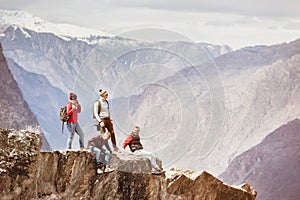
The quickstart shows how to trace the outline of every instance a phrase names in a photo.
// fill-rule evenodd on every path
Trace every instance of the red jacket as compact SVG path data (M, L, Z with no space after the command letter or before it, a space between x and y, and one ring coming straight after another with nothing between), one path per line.
M122 146L123 149L125 149L128 144L129 146L131 151L134 152L137 150L143 149L143 147L140 141L140 139L139 135L134 135L133 133L127 137L124 142Z
M122 146L123 149L125 149L128 144L129 146L129 144L133 139L133 138L130 134L125 140Z
M72 101L69 101L67 105L67 113L70 117L68 121L68 123L78 123L78 113L82 112L81 111L81 107L79 103L77 106L77 108L75 107L72 108Z

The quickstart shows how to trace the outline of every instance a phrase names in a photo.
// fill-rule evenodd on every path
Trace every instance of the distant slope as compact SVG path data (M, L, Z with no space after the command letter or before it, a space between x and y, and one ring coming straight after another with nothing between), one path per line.
M13 77L13 76L8 68L6 60L2 52L2 46L0 43L0 94L1 92L0 99L0 104L1 108L0 113L0 127L5 128L24 129L28 126L34 127L38 126L38 122L36 118L29 108L28 104L23 98L22 92L19 88L17 83ZM43 143L42 150L50 150L50 147L48 143L43 134L42 135Z
M59 108L65 105L68 100L68 96L62 92L59 88L53 87L45 76L29 72L24 69L16 64L13 60L7 59L8 66L19 86L23 94L25 100L28 102L29 106L33 113L37 113L36 117L48 141L51 145L51 149L59 149L59 147L65 147L67 139L67 134L62 134L62 123L59 118ZM64 132L66 133L67 129L65 128Z
M258 193L257 200L298 200L300 196L300 120L296 119L280 127L270 134L259 144L238 156L231 161L227 170L219 176L227 183L237 185L247 181Z
M300 45L299 40L294 42L280 46L261 47L258 51L253 53L252 64L248 59L248 50L242 50L238 53L234 52L223 55L229 60L223 60L223 65L217 65L222 75L205 73L215 66L210 65L187 68L179 73L160 82L156 85L152 84L144 89L140 96L128 100L128 105L122 106L131 108L130 113L130 121L139 124L143 129L144 143L151 151L161 151L157 152L167 164L173 165L172 160L177 167L188 167L194 169L202 168L211 170L216 173L221 173L227 168L229 161L236 156L261 142L266 135L283 124L300 116ZM273 60L271 64L267 64L261 57L261 53L267 51L272 52L264 60ZM124 122L124 115L117 115L116 121ZM280 48L288 51L277 51ZM214 84L221 80L221 84ZM216 58L217 64L220 58ZM241 62L235 63L235 59Z

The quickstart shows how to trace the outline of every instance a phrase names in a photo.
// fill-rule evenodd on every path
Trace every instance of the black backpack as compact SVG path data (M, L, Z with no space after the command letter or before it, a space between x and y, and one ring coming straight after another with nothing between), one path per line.
M60 108L60 119L62 122L62 133L63 135L64 123L68 121L70 117L67 113L67 106L63 106L65 107Z

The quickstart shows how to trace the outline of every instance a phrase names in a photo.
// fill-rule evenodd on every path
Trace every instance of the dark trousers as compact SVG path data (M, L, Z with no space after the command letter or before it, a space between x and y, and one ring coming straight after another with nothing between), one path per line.
M114 147L118 146L116 144L116 139L113 127L113 125L110 118L109 117L107 118L101 118L102 122L104 123L104 127L101 127L101 132L104 133L105 131L105 127L111 134L111 141Z

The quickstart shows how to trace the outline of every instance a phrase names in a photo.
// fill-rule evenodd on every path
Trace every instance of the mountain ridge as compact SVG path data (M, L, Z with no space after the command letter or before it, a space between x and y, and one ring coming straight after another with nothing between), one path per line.
M78 26L69 24L57 24L49 22L31 14L23 10L19 11L15 10L14 11L6 10L0 10L0 24L4 25L9 26L13 25L20 28L25 28L33 30L37 32L45 32L52 33L63 38L70 37L87 38L93 36L102 36L109 37L109 34L102 31Z
M267 135L262 141L262 142L239 155L231 161L227 169L219 177L226 182L230 184L239 184L243 182L247 182L257 189L258 194L257 199L266 200L280 200L282 199L295 200L299 198L300 193L298 189L300 185L299 169L300 159L299 153L300 147L299 133L300 133L300 119L295 119L281 126Z
M235 51L229 54L222 55L216 59L217 66L222 66L222 68L235 69L233 68L239 67L239 69L244 68L251 66L256 66L269 65L276 61L281 59L285 60L293 56L293 55L300 54L300 38L289 43L285 43L268 46L262 46L246 47ZM236 59L240 57L244 59Z
M37 128L39 125L36 117L30 109L27 102L24 100L23 95L17 83L7 65L6 59L2 52L2 46L0 42L0 65L1 69L0 76L0 89L1 93L0 102L1 109L0 116L0 127L5 128L24 129ZM41 133L43 142L42 150L49 150L51 149L43 133Z
M57 149L60 146L66 146L67 134L62 134L62 129L61 124L58 113L59 108L64 106L67 101L66 95L58 88L53 87L45 76L29 72L24 69L16 64L13 60L7 59L8 66L14 77L17 81L21 90L24 91L32 91L23 93L24 98L28 103L31 110L35 113L45 113L45 115L37 115L36 117L41 127L43 127L43 132L47 140L51 145L53 149ZM53 112L55 117L51 117ZM54 124L58 124L57 125L53 127ZM49 101L52 102L50 105Z

